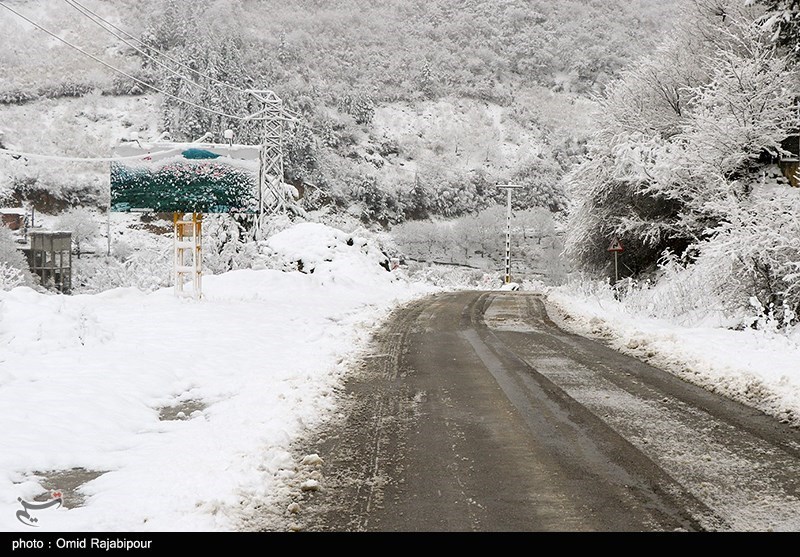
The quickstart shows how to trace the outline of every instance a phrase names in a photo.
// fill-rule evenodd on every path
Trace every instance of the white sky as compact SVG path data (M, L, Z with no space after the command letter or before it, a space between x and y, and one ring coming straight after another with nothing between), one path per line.
M383 256L372 241L317 224L302 224L274 236L268 243L289 272L245 270L204 278L205 299L199 302L174 297L170 288L147 294L134 289L114 289L98 295L46 296L25 288L0 293L0 512L0 530L29 532L33 529L17 520L18 496L29 502L42 493L42 477L33 473L84 468L103 474L83 486L84 506L69 508L36 510L40 531L187 531L236 530L260 506L282 514L291 485L314 478L303 475L302 455L292 454L290 445L336 410L333 392L342 385L349 363L366 343L370 332L396 304L433 291L433 287L410 283L400 271L389 273L377 264ZM738 398L758 386L769 395L759 398L762 409L780 417L790 411L800 416L800 344L796 337L759 332L685 327L652 319L635 318L613 300L557 289L549 291L550 302L573 315L571 329L590 335L602 332L612 345L635 356L652 351L654 363L676 371L691 367L690 379ZM182 420L160 421L159 408L191 400L202 401L202 409ZM290 271L299 257L313 274Z

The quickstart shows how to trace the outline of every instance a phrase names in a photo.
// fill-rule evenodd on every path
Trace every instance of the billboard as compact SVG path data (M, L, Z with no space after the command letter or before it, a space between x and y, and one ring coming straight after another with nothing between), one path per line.
M143 211L154 212L239 213L257 213L259 208L259 146L227 145L200 143L159 143L147 144L134 141L119 143L114 152L114 160L111 164L111 210L117 212Z

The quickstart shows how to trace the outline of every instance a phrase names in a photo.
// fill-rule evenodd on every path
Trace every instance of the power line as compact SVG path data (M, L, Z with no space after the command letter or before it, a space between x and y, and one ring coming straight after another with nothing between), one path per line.
M204 111L235 120L246 121L254 121L263 120L263 118L247 117L237 116L203 106L174 95L140 79L124 71L119 69L62 38L13 9L3 2L0 2L0 6L10 11L33 26L72 48L114 71L136 82L175 100Z
M147 157L151 157L157 155L163 155L173 153L181 152L183 148L170 149L151 153L122 157L92 158L70 157L29 153L10 149L0 148L0 155L6 155L18 158L20 157L28 159L51 160L66 162L110 162L130 160L143 160Z
M121 35L103 25L104 23L112 27L114 25L105 20L87 8L76 2L69 0L64 0L69 6L76 10L82 15L118 39L144 56L150 59L156 64L176 76L189 83L207 91L212 91L209 88L199 83L188 78L184 75L158 60L153 56L140 48Z
M173 63L197 75L224 87L259 98L257 93L264 92L251 89L245 89L220 80L194 69L180 61L171 57L156 47L138 38L99 15L76 0L63 0L69 5L127 45L177 76L210 92L210 89L158 61L149 53L132 44L124 38L102 25L103 23L122 34ZM299 115L284 107L282 110L284 114L283 119L287 121L299 120ZM258 112L247 118L253 120L261 120L253 118L261 112Z
M171 57L161 50L152 45L145 42L103 18L76 0L64 0L69 4L83 13L83 11L87 12L110 27L122 34L135 41L144 47L151 50L177 65L199 76L207 79L225 87L245 93L250 93L251 91L239 87L217 79L194 69L187 65ZM137 51L142 51L137 48Z

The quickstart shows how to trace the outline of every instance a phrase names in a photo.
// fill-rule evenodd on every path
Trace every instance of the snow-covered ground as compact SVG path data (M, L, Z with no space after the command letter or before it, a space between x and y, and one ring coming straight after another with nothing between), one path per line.
M371 329L395 304L433 290L405 279L402 269L389 272L380 265L383 255L370 241L318 224L300 224L274 236L268 241L276 260L285 262L286 270L242 270L204 278L204 300L177 299L169 288L147 293L134 289L114 289L96 295L48 296L23 287L0 293L0 504L0 530L29 532L33 529L17 518L23 504L48 495L47 489L61 488L66 506L27 511L42 531L157 531L234 530L258 508L269 508L308 477L302 471L314 462L297 462L290 449L305 429L321 422L334 410L334 393L341 385L348 362L364 344ZM304 273L291 269L302 258ZM84 482L73 492L69 484Z
M316 455L297 455L292 444L336 411L335 392L342 386L349 364L367 342L371 329L399 303L438 289L412 281L402 269L387 271L390 262L371 238L306 222L272 236L265 245L275 269L241 270L204 278L204 300L177 299L169 288L148 293L132 288L119 288L92 295L58 296L20 287L0 295L0 530L32 532L23 521L36 518L39 531L227 531L253 528L252 516L263 515L263 527L292 521L287 503L298 489L313 488ZM707 327L688 327L665 320L637 317L607 289L541 288L549 300L553 318L570 330L591 336L706 387L745 402L792 423L800 422L800 339L797 335ZM54 488L63 492L65 507L27 508L21 504L45 501Z
M641 317L615 298L610 288L580 288L564 286L547 290L547 297L553 310L551 317L564 328L573 332L595 338L624 353L629 354L675 374L686 380L754 407L787 423L800 426L800 328L792 332L747 329L734 330L716 326L687 326L671 320Z

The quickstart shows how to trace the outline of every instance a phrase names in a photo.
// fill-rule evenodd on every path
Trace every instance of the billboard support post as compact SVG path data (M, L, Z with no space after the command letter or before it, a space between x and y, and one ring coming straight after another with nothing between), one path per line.
M175 295L179 297L192 297L198 300L202 298L202 213L173 213L174 229L174 261L173 274ZM189 293L184 288L191 279L192 289Z

